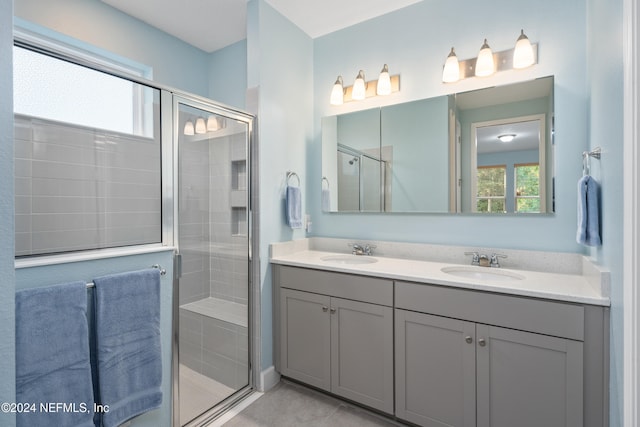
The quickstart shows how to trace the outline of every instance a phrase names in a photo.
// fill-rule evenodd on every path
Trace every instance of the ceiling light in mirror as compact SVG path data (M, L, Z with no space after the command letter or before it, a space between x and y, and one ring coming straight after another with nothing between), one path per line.
M516 136L515 134L502 134L504 135L499 135L498 138L501 142L506 143L512 142Z

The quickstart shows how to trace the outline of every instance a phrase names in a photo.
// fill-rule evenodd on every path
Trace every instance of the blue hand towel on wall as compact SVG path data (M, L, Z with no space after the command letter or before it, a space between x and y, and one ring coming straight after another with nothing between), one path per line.
M286 210L287 224L293 229L298 229L302 228L302 222L301 191L299 187L287 186L286 191Z
M601 242L599 226L599 190L597 181L587 174L578 181L578 225L576 237L576 241L581 244L591 246L600 246Z
M331 197L330 190L328 189L322 189L321 198L321 203L322 211L325 212L329 212L331 208Z
M16 423L17 427L35 427L66 426L93 427L93 413L94 399L91 372L89 338L87 314L87 291L85 282L75 282L67 284L18 291L15 296L16 342L16 403L30 403L36 405L31 412L16 412ZM57 404L67 404L67 408L55 406Z
M160 273L158 269L147 269L95 278L95 313L97 357L100 398L100 404L109 406L109 411L103 414L102 421L104 427L114 427L138 415L160 406L162 402L162 393L160 388L162 380L162 368L160 338Z

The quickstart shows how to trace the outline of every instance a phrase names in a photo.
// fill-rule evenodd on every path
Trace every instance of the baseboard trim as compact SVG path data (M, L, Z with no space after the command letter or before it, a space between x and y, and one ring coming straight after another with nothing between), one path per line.
M276 371L274 366L271 366L264 370L260 372L260 377L259 392L265 392L271 389L277 385L280 381L280 374Z

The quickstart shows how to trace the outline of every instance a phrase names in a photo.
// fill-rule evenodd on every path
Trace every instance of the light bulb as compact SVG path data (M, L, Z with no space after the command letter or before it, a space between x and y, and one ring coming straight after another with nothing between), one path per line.
M378 79L376 91L377 95L387 95L391 94L391 82L387 64L384 64L383 69L382 69Z
M208 131L216 131L220 129L220 126L218 120L214 115L210 115L207 120L206 125L207 132Z
M201 117L200 117L196 120L195 127L195 133L198 134L203 134L207 131L205 122L203 118Z
M477 58L476 62L475 71L475 75L479 77L483 77L492 75L495 70L493 55L492 51L488 44L486 39L485 39Z
M534 64L534 55L533 48L528 38L521 29L521 34L517 40L514 51L513 60L513 68L518 69L526 68Z
M365 78L363 70L360 70L353 85L352 90L352 100L364 100L366 96L366 91Z
M192 121L188 120L185 124L183 133L186 135L190 136L194 135L194 125Z
M445 63L443 71L442 81L446 83L450 83L457 82L460 78L460 71L459 62L453 47L452 47L450 52Z
M343 81L342 76L338 76L336 81L333 87L330 98L330 105L342 105L344 101L344 94Z

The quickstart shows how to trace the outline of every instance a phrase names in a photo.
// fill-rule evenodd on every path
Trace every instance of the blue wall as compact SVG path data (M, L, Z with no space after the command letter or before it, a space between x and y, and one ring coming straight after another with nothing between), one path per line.
M208 78L209 78L209 98L236 108L244 110L246 101L245 96L247 85L247 42L246 39L214 52L210 54Z
M153 80L161 84L203 96L208 96L209 88L208 72L209 68L209 55L206 53L119 11L98 0L15 0L15 16L30 22L85 42L89 52L96 47L149 66L153 68Z
M576 213L575 208L575 184L581 174L581 152L587 147L586 66L586 6L583 0L556 1L494 0L488 4L461 0L437 0L419 3L314 40L314 141L309 147L309 160L320 158L320 120L323 116L480 88L511 83L551 75L555 75L556 151L556 164L560 165L556 178L557 194L556 214L536 217L480 217L469 215L382 214L348 215L322 213L320 207L321 170L319 162L310 160L307 202L314 217L314 235L468 245L578 252L583 251L575 242ZM460 59L475 57L485 36L495 51L512 49L522 27L533 42L539 42L539 64L526 70L502 72L487 78L473 78L449 85L441 84L442 67L450 48L454 45ZM339 73L345 77L345 85L351 85L359 69L363 69L370 79L374 79L384 63L388 63L391 74L400 73L402 90L389 96L348 103L338 107L330 106L328 100L332 85Z
M261 275L262 367L267 368L273 365L272 305L272 286L268 247L270 243L305 237L304 230L291 230L285 223L284 199L287 170L295 171L300 178L303 191L310 188L306 171L308 158L307 147L311 143L312 113L313 61L313 42L308 36L277 12L263 0L251 0L248 5L248 87L259 87L259 107L258 112L260 164L259 180L260 190L260 222L259 226ZM303 201L302 213L307 211Z
M46 286L79 280L92 281L94 277L110 274L143 269L159 263L167 272L161 279L161 310L160 314L161 330L161 344L163 371L163 379L161 387L163 394L163 403L160 408L142 415L133 420L132 427L150 427L171 426L171 411L172 405L171 385L172 305L173 249L163 252L79 262L50 265L41 267L23 268L16 270L16 290Z
M15 287L14 264L14 201L13 146L13 86L12 53L13 39L12 26L13 9L12 0L0 0L0 129L4 130L0 134L0 402L15 402L15 344L14 297ZM15 415L0 412L0 425L9 427L15 425Z
M589 148L601 147L603 151L601 160L591 160L591 175L600 182L602 212L601 225L603 246L591 252L598 262L611 270L610 377L611 404L610 409L610 425L614 427L623 425L623 355L624 351L623 292L623 206L623 114L624 87L623 80L623 2L619 0L588 0L587 20L589 29L587 40L589 56L587 66L589 78L588 99L588 107L590 111L589 140Z

